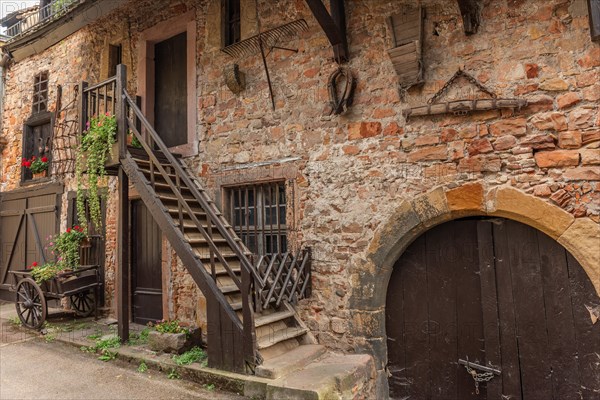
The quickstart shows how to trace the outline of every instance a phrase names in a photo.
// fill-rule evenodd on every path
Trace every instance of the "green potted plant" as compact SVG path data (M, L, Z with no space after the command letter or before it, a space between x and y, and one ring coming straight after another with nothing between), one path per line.
M85 228L88 222L85 210L86 189L83 180L83 172L87 172L87 195L91 222L99 229L102 225L102 220L99 193L99 186L106 179L106 165L108 160L118 160L118 155L113 154L117 150L115 139L117 128L116 117L107 113L100 116L94 116L87 124L87 129L81 137L77 155L76 171L77 187L77 208L79 220Z
M148 344L151 350L160 352L181 354L195 346L201 345L201 332L199 328L190 329L181 325L179 321L175 320L162 320L154 324L154 330L149 332L148 339Z
M29 169L32 173L34 179L42 178L47 176L48 164L49 166L48 158L44 156L40 157L32 156L31 159L23 159L22 166Z

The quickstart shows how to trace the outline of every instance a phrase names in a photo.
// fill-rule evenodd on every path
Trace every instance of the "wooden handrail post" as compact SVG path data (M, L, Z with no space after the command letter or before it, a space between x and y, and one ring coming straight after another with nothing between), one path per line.
M117 307L118 333L122 342L126 342L129 338L130 299L129 264L129 184L128 177L120 164L118 174L119 215L118 226L118 292ZM126 156L127 146L126 138L127 132L126 102L123 96L127 80L126 67L121 64L117 68L117 82L115 98L117 102L117 138L119 142L119 159L121 160Z
M254 366L256 363L256 339L254 323L254 315L252 307L253 307L251 274L245 268L241 268L242 288L241 286L242 302L243 324L243 345L244 359L247 364Z
M115 99L117 103L117 126L118 131L117 136L117 140L119 143L119 159L122 159L126 155L127 149L127 121L126 102L124 98L124 92L127 87L127 73L126 66L120 63L117 67L117 81Z
M88 112L87 98L85 92L88 86L88 82L83 81L78 85L79 97L78 102L79 124L79 133L81 136L87 128L88 116L87 118Z

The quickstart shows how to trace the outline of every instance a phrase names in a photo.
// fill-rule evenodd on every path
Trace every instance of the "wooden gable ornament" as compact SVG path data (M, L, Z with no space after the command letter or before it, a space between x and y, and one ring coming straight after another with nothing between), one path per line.
M387 51L395 70L399 77L400 86L405 89L423 82L423 70L422 53L424 10L421 6L414 8L406 8L401 12L388 17L387 22L390 33L392 38L393 48Z
M443 87L428 100L426 105L414 107L403 110L403 116L407 119L412 116L423 116L445 114L466 115L474 111L482 111L506 108L517 109L527 106L528 102L524 99L508 98L498 98L496 94L487 88L466 72L459 68L457 72L447 81ZM448 89L457 83L460 77L464 78L475 86L480 92L489 96L489 98L482 98L462 99L444 102L440 101L441 97L448 91Z

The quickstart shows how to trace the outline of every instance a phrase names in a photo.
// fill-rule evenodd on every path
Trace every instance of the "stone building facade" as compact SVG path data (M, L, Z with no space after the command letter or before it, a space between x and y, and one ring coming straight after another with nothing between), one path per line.
M154 28L184 23L195 36L192 52L195 74L192 78L194 135L183 156L221 207L227 188L259 182L285 181L290 248L311 247L313 252L313 295L299 304L299 313L318 343L343 352L364 352L374 355L381 385L386 386L385 294L393 265L408 244L434 225L461 217L492 215L517 220L537 228L558 241L577 258L600 294L600 44L591 40L586 1L484 0L478 33L465 36L457 3L433 0L419 2L426 10L423 28L424 83L399 91L398 78L387 52L393 45L386 19L410 2L347 1L346 15L350 59L347 64L357 81L353 104L343 115L328 115L328 77L337 69L328 40L303 1L258 2L257 14L253 2L242 2L242 38L303 17L309 28L284 42L286 47L298 49L298 53L274 49L268 57L276 109L272 109L260 54L235 61L246 78L245 90L236 95L226 87L223 76L224 66L235 62L221 50L220 5L217 0L176 0L160 2L144 0L128 3L40 53L14 63L7 69L2 136L7 142L2 153L0 190L5 193L21 187L22 126L31 114L33 73L49 71L49 111L57 110L57 85L62 85L62 106L76 99L75 87L81 81L96 83L108 77L108 45L121 45L123 62L128 68L128 90L139 95L143 87L141 49ZM528 100L526 107L468 113L405 118L402 111L426 103L460 67L500 97ZM163 316L201 325L205 323L204 298L166 241L163 246ZM116 179L110 177L106 225L106 308L114 314L116 246ZM76 190L72 170L50 178L65 183L60 230L66 229L67 192ZM466 79L445 94L450 99L474 99L481 93ZM66 136L63 153L54 148L54 161L59 163L76 139ZM57 122L76 118L76 107L57 114Z

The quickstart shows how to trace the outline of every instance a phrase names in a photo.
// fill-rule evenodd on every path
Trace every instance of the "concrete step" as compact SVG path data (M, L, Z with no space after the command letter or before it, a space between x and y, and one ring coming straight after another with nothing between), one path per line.
M279 399L294 400L351 399L360 398L371 391L375 378L375 369L373 360L370 355L336 355L332 354L309 364L305 368L282 377L266 385L266 400L275 400Z
M276 379L292 372L303 368L307 365L321 356L326 352L326 347L319 345L301 345L296 348L282 355L266 361L255 369L255 374L256 376L265 378Z
M295 315L295 312L291 310L284 310L273 313L264 315L255 315L255 326L256 328L270 324L274 322L280 321L286 319Z

